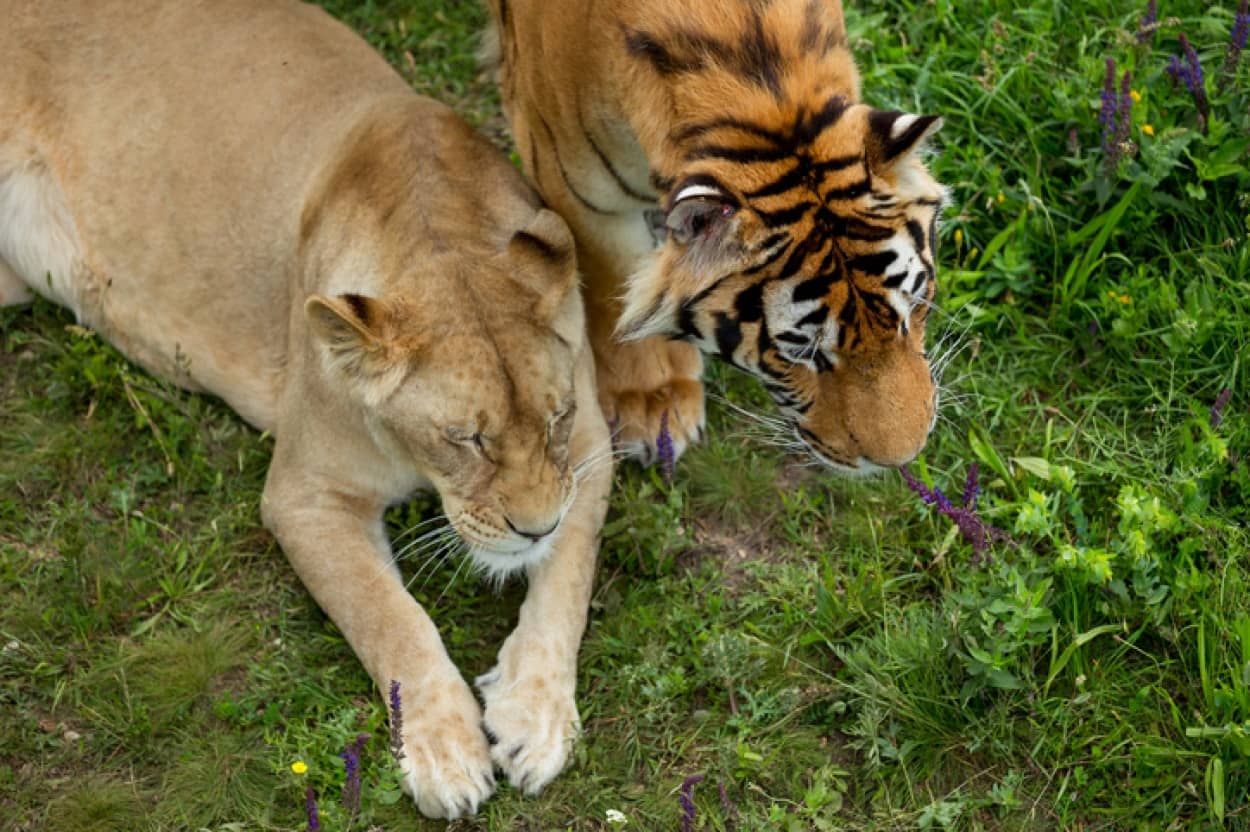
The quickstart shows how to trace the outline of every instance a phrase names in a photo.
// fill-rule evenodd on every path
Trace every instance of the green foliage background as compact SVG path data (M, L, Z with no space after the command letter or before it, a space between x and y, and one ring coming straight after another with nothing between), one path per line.
M771 450L766 429L738 412L769 410L756 386L721 368L713 370L712 440L683 459L673 486L631 465L620 470L581 667L580 700L586 735L569 770L535 800L504 788L465 829L607 829L610 808L629 818L627 829L668 830L681 827L680 785L693 774L694 829L1250 829L1250 606L1247 602L1250 390L1250 58L1220 73L1235 11L1230 3L1162 2L1160 28L1140 43L1135 1L873 0L848 8L849 27L871 103L946 116L932 168L950 188L933 350L945 364L943 420L914 472L957 500L970 465L981 467L980 516L1012 537L983 557L894 477L848 483ZM142 374L59 310L45 303L0 314L0 825L18 830L302 829L304 787L318 790L324 829L434 829L395 791L380 700L340 636L308 598L258 521L257 502L271 445L211 398L189 395ZM481 8L455 0L325 4L377 46L418 89L448 101L499 142L507 141L495 94L473 65ZM522 588L497 595L443 566L413 582L467 676L486 670L516 611ZM1107 56L1132 73L1131 141L1114 167L1104 158L1097 112ZM1164 70L1185 31L1205 63L1212 114L1207 133L1199 131L1194 101ZM361 729L375 734L365 754L365 807L352 822L338 805L342 749ZM433 510L422 499L394 513L396 534ZM1211 409L1223 390L1233 391L1217 421Z

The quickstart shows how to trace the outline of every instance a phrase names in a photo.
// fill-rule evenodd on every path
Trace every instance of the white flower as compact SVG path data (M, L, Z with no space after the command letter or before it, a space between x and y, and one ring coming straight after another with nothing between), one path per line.
M624 825L628 823L628 819L626 815L620 811L615 809L608 809L606 812L606 821L611 824Z

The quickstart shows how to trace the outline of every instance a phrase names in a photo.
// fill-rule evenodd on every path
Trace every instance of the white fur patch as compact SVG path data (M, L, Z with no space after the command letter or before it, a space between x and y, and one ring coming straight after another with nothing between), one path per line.
M6 169L0 168L0 256L34 291L82 315L78 287L75 280L82 265L82 251L75 226L62 191L45 167L34 162L28 162Z
M673 200L674 205L688 199L710 197L717 199L723 199L725 195L723 191L717 188L705 185L695 184L686 187L677 193Z
M891 128L891 139L897 139L901 136L917 121L919 117L915 115L907 114L896 119Z
M546 559L552 551L558 533L553 533L521 550L508 552L494 551L477 545L469 546L468 556L476 570L487 580L493 584L500 585L510 577Z

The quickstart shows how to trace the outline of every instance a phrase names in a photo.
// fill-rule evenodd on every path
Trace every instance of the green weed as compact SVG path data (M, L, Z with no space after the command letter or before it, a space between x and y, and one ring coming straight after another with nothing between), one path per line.
M1164 1L1148 38L1138 40L1145 2L1100 0L1073 7L1031 0L875 0L848 5L850 35L872 104L945 115L933 167L954 197L945 222L933 352L946 363L941 424L912 473L957 508L970 466L980 466L976 518L1008 535L982 550L893 475L871 482L839 480L787 456L767 421L766 395L726 368L711 369L710 440L680 461L675 481L625 465L617 479L579 674L584 733L569 770L536 799L504 787L465 829L677 829L688 816L697 830L1034 829L1242 829L1250 827L1250 369L1249 58L1223 72L1235 5ZM313 788L325 829L433 829L397 791L381 700L345 643L307 596L258 520L257 504L271 446L210 397L189 395L143 374L48 303L0 311L0 808L14 830L302 829L307 788ZM496 94L472 57L484 15L477 3L382 0L325 5L372 41L418 89L447 100L504 145ZM517 611L523 586L492 593L443 562L401 563L467 677L487 670ZM1115 60L1114 94L1129 71L1128 133L1109 162L1101 114L1108 58ZM364 731L362 807L353 820L342 802L343 748ZM1206 109L1167 69L1184 33L1206 70ZM424 497L388 515L395 536L438 510Z

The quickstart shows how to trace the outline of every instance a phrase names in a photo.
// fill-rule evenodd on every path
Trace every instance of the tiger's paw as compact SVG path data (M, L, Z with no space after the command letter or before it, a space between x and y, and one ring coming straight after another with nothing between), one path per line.
M511 784L526 795L535 795L562 771L581 727L574 697L575 680L556 673L523 673L517 678L508 678L497 668L475 680L486 706L482 727L494 764L506 774Z
M645 465L678 459L686 448L702 439L705 428L705 412L701 354L693 345L660 337L652 337L637 342L613 343L608 348L596 351L596 371L600 405L613 434L614 447Z
M494 793L495 785L490 749L479 728L481 709L467 686L457 675L452 684L423 696L413 707L405 708L402 734L403 754L399 761L402 774L401 786L414 800L419 810L428 817L448 820L471 816Z

